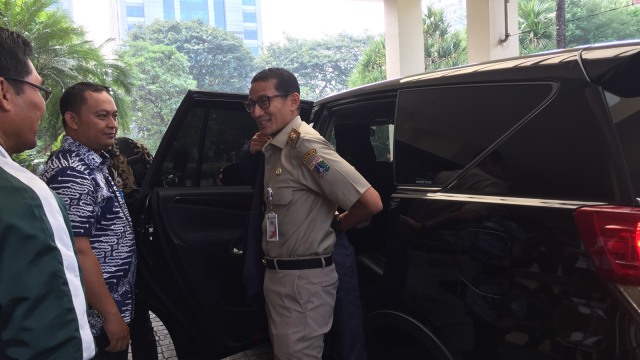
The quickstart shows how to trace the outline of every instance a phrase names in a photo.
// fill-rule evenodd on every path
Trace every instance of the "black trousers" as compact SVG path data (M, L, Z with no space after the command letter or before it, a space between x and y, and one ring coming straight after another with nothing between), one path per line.
M137 293L136 295L134 309L134 317L130 324L131 351L133 360L158 360L157 345L154 330L151 322L148 305L145 299Z

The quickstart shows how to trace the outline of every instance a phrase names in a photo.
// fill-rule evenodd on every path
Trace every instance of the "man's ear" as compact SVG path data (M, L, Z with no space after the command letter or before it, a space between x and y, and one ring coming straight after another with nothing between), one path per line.
M0 109L6 111L11 110L12 105L11 104L11 100L16 96L15 92L11 86L4 78L0 78Z
M289 98L290 98L290 103L294 111L296 111L298 108L300 104L300 95L297 93L292 93Z
M67 126L67 128L76 130L78 129L77 118L72 112L69 111L64 114L64 120Z

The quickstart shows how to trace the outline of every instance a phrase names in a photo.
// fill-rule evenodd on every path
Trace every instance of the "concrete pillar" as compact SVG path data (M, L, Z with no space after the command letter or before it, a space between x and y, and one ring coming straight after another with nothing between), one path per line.
M467 0L467 21L468 63L476 63L496 59L518 56L519 52L518 36L513 34L518 34L518 7L517 0ZM505 1L507 6L508 33L511 35L506 39L505 26Z
M424 72L425 68L424 57L424 43L422 27L422 12L420 0L384 0L385 17L386 70L388 79Z

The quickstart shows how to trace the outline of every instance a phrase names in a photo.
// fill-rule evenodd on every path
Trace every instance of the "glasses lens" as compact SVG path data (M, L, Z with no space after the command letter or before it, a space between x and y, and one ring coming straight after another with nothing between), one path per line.
M245 108L248 112L252 112L255 106L255 102L253 102L250 100L245 102L244 103Z
M258 106L263 110L267 110L270 106L270 101L269 97L262 97L257 100L257 102Z
M47 91L43 90L40 90L41 95L46 102L50 97L51 93Z

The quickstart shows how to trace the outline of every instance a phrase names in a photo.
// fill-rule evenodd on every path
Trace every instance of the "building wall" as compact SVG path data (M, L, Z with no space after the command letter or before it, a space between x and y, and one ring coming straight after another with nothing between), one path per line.
M209 24L232 33L243 39L244 43L257 56L262 43L261 29L258 11L260 4L260 0L118 0L125 2L127 15L124 19L126 31L132 30L136 24L142 25L149 24L156 19L175 20L187 20L200 19Z
M57 7L67 12L76 24L84 28L89 38L94 40L95 44L99 45L109 39L114 39L103 51L110 56L126 37L127 33L137 25L144 25L152 23L155 19L172 20L189 20L198 18L211 25L230 32L241 38L254 54L258 55L262 45L262 34L260 14L260 0L90 0L58 0Z

